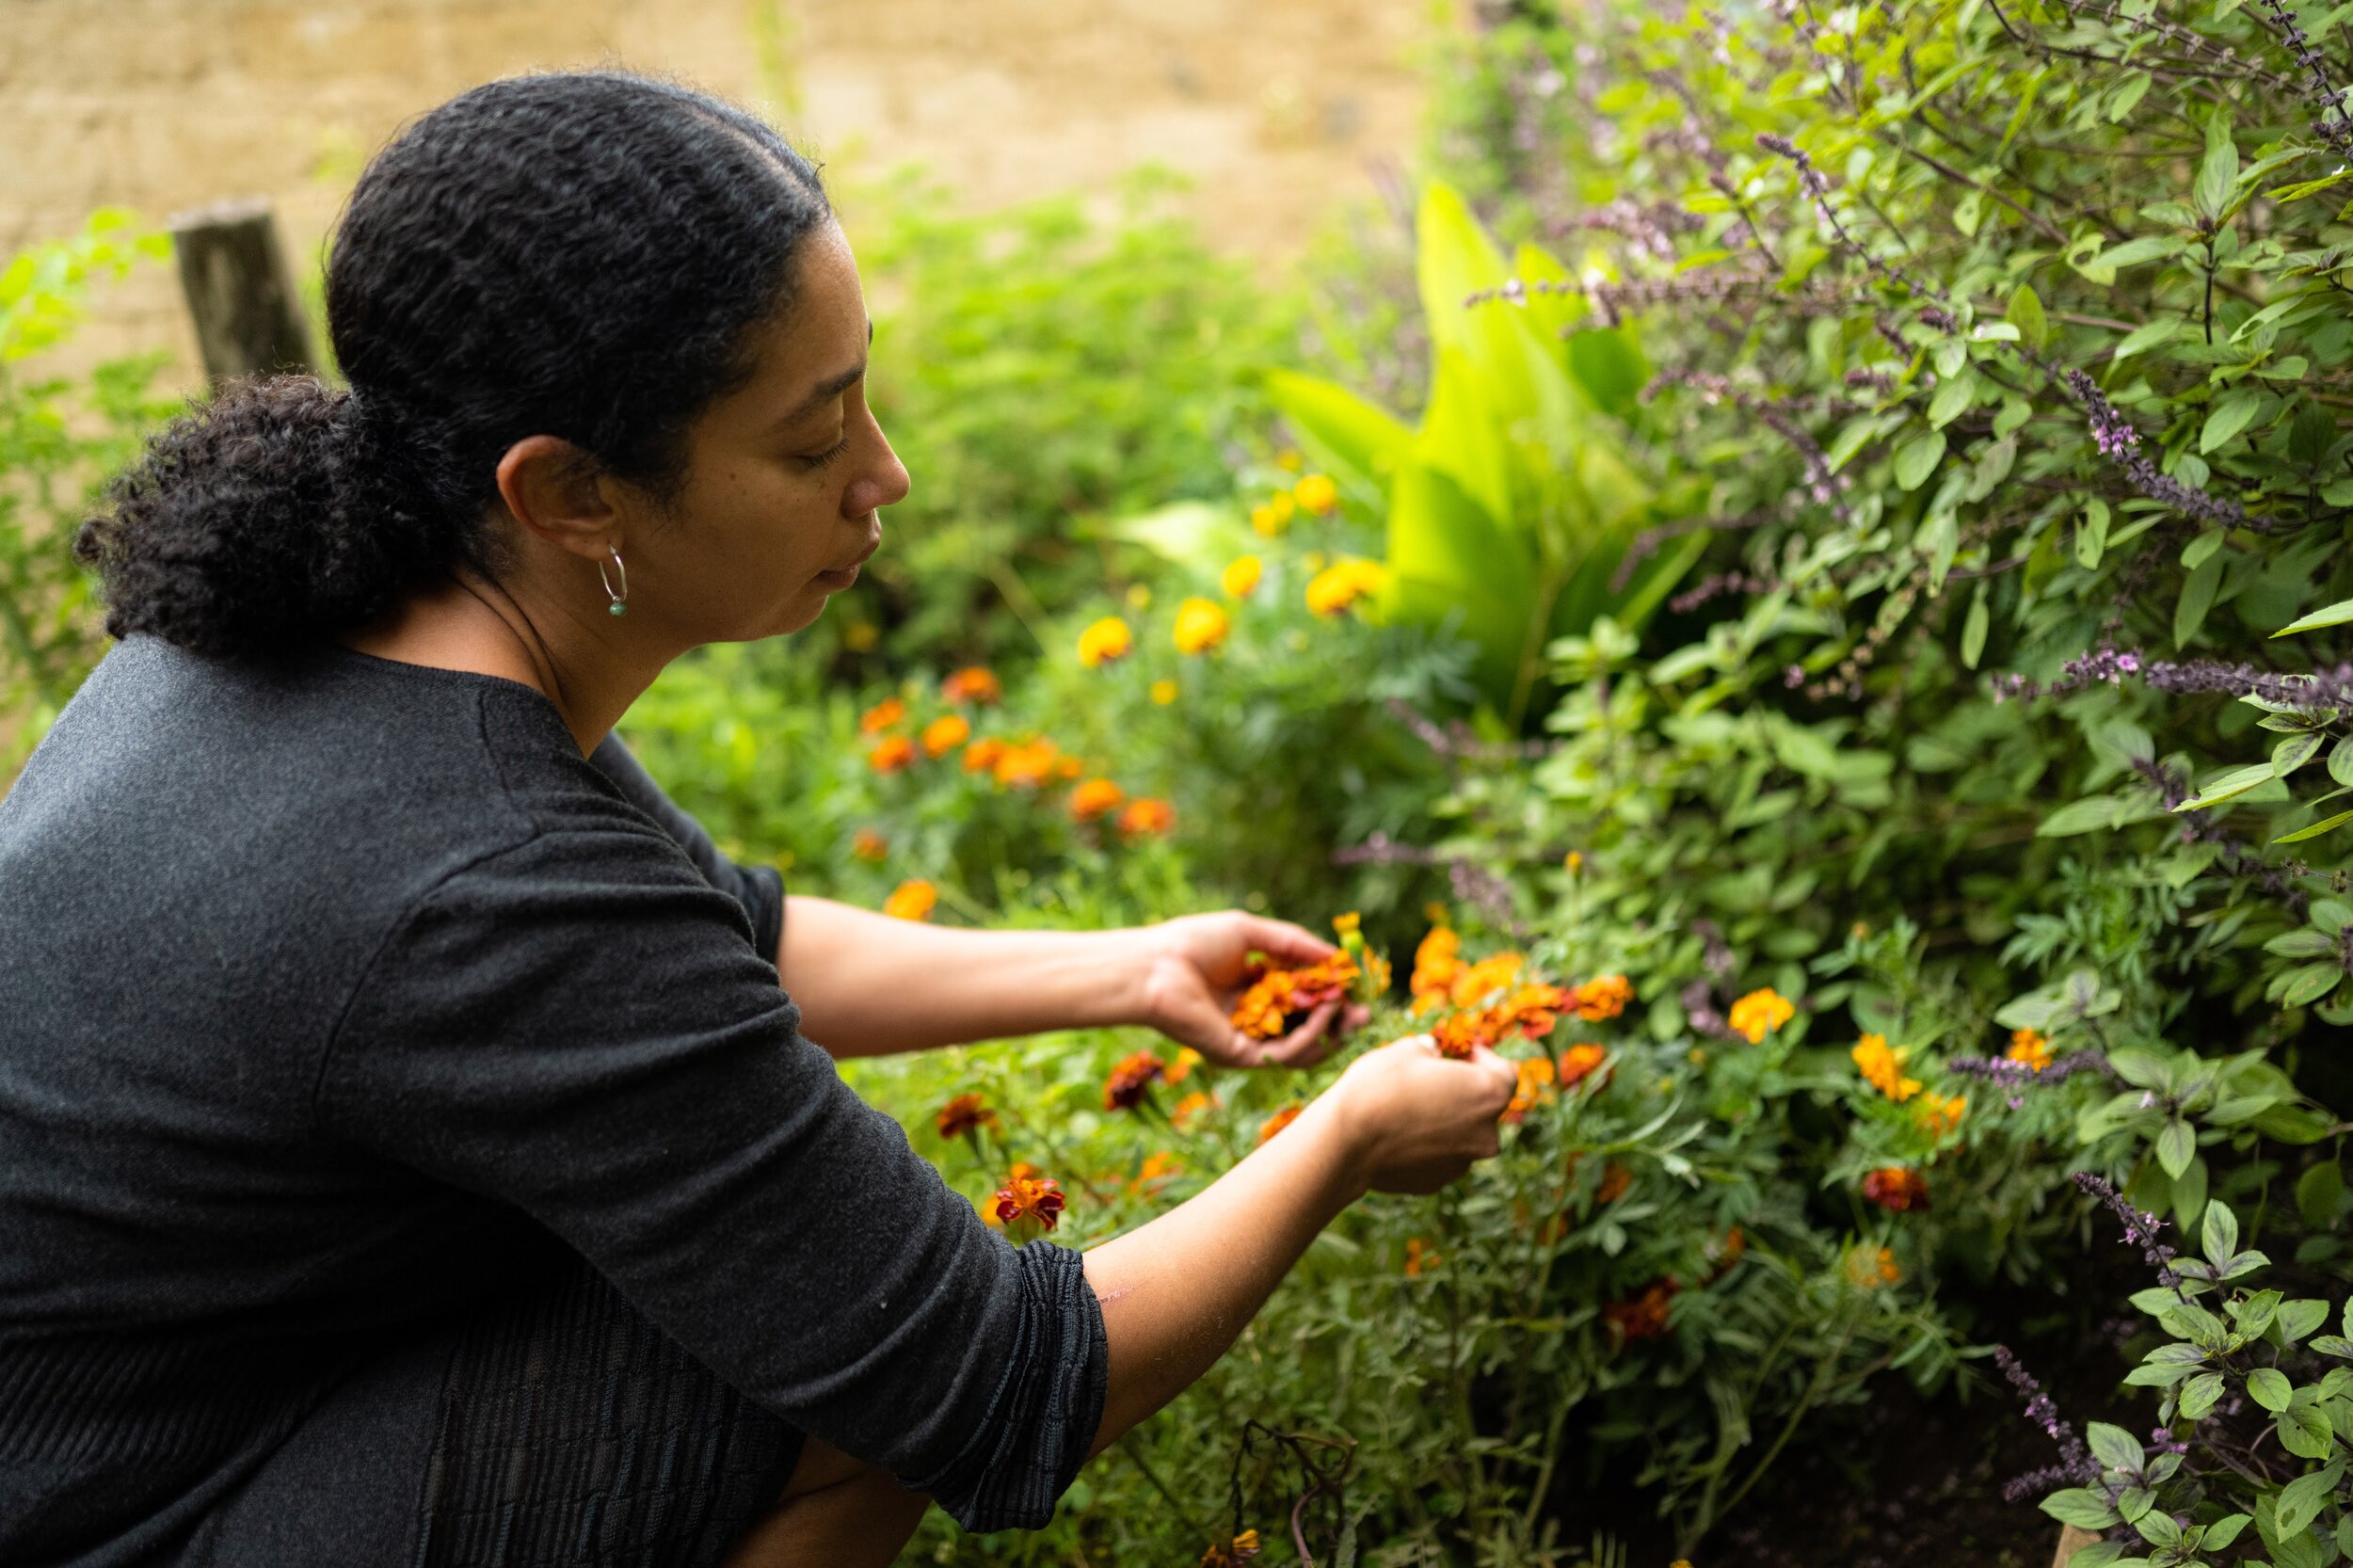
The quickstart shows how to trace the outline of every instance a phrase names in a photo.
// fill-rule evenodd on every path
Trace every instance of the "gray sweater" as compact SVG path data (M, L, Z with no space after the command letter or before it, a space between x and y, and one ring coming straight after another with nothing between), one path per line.
M859 1102L804 1035L774 966L784 899L775 872L731 864L613 740L584 760L551 702L520 683L326 649L280 669L212 663L139 635L117 647L69 706L0 808L0 1562L115 1567L157 1560L387 1338L524 1288L582 1256L676 1341L766 1409L929 1493L969 1528L1042 1525L1090 1448L1103 1407L1106 1352L1099 1310L1070 1251L1009 1247L912 1150L897 1123Z

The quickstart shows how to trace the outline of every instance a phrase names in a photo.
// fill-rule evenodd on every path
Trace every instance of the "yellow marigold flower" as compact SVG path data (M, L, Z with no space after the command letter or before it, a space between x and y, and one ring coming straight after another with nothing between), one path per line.
M1572 875L1579 873L1583 869L1585 858L1580 851L1571 850L1564 856L1562 865L1564 872Z
M1155 704L1163 706L1172 705L1177 700L1179 690L1177 682L1169 679L1162 679L1154 681L1149 688L1149 695Z
M1119 807L1125 799L1124 793L1116 784L1106 778L1087 779L1073 791L1069 805L1073 816L1082 822L1091 821Z
M1456 979L1468 968L1459 957L1460 936L1452 928L1440 924L1433 926L1417 949L1415 966L1408 985L1417 1001L1417 1013L1443 1003L1451 993Z
M1443 1256L1433 1248L1430 1248L1420 1238L1410 1238L1406 1243L1406 1255L1403 1272L1407 1277L1417 1277L1440 1265Z
M1261 1549L1257 1531L1254 1528L1243 1531L1227 1541L1213 1543L1201 1557L1200 1568L1239 1568L1258 1555Z
M1171 831L1175 825L1176 814L1170 801L1156 797L1140 797L1128 803L1118 819L1119 829L1124 837L1132 838L1161 836Z
M1513 984L1525 964L1524 955L1508 950L1465 967L1455 977L1450 989L1450 999L1456 1006L1466 1007L1480 1002L1490 994Z
M1874 1088L1892 1101L1903 1103L1921 1092L1923 1085L1919 1080L1901 1075L1900 1066L1908 1052L1890 1049L1883 1035L1866 1032L1849 1054L1865 1078Z
M1301 1114L1305 1108L1303 1103L1294 1103L1281 1109L1264 1122L1259 1131L1257 1142L1262 1145L1285 1129Z
M1795 1007L1769 986L1743 996L1733 1004L1728 1018L1730 1027L1753 1044L1760 1043L1767 1034L1775 1031L1794 1016Z
M1292 488L1292 494L1300 507L1318 516L1327 516L1338 508L1339 495L1337 484L1327 474L1310 473L1302 477Z
M970 735L970 724L961 714L947 714L934 720L921 731L921 744L926 754L936 760L964 743Z
M1165 1080L1172 1085L1181 1083L1205 1060L1198 1051L1189 1047L1179 1048L1165 1069Z
M1228 564L1221 574L1221 588L1229 598L1240 599L1248 597L1260 583L1263 573L1262 559L1256 554L1243 554Z
M926 920L937 903L937 892L933 884L923 879L910 879L901 883L885 901L882 913L894 918L916 921Z
M2039 1074L2052 1060L2046 1036L2033 1029L2022 1028L2013 1032L2011 1045L2006 1053L2007 1059L2026 1064Z
M881 833L870 827L858 829L853 838L852 852L855 858L879 864L888 855L888 840Z
M865 712L860 718L860 731L870 734L879 733L900 723L906 716L904 703L897 697L889 697L876 704Z
M995 1112L987 1107L982 1095L975 1092L955 1096L937 1112L936 1120L938 1132L943 1139L952 1139L997 1126L999 1120Z
M1128 606L1140 612L1149 608L1153 596L1149 585L1139 583L1130 585L1126 591L1124 598Z
M1086 667L1095 668L1126 656L1133 648L1132 634L1127 623L1118 616L1104 616L1092 623L1081 632L1078 647L1080 660Z
M1945 1096L1929 1091L1915 1112L1919 1123L1931 1136L1940 1138L1957 1131L1965 1114L1967 1104L1966 1096Z
M1319 572L1308 584L1305 597L1308 607L1315 614L1327 616L1340 614L1360 599L1378 592L1386 581L1385 568L1375 562L1348 556Z
M1297 506L1289 491L1275 493L1267 503L1253 508L1250 518L1254 530L1263 537L1275 537L1288 529Z
M1889 1248L1856 1247L1848 1256L1848 1272L1849 1279L1859 1289L1870 1289L1900 1281L1903 1272Z
M876 646L880 636L879 628L871 622L861 620L849 623L841 633L842 644L850 652L860 653L868 651Z
M904 736L885 736L868 754L869 764L877 774L888 774L910 766L917 759L915 744Z
M1228 635L1230 623L1225 612L1212 600L1195 597L1181 601L1174 623L1173 641L1180 653L1188 655L1202 653L1220 645Z
M961 668L952 674L941 683L942 699L955 703L995 704L1001 699L1001 683L986 666L974 665Z

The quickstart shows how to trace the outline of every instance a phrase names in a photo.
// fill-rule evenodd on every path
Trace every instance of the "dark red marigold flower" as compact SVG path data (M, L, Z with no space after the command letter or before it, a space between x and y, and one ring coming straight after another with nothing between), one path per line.
M1917 1171L1901 1167L1884 1167L1868 1172L1862 1184L1862 1192L1865 1198L1892 1211L1926 1210L1930 1207L1926 1178Z
M968 1093L952 1097L936 1113L936 1128L943 1139L952 1139L997 1126L999 1120L995 1112L986 1107L983 1096L978 1093Z
M1601 1316L1625 1344L1664 1336L1670 1334L1669 1304L1679 1290L1678 1283L1671 1277L1655 1281L1634 1296L1605 1305Z
M1010 1224L1018 1219L1033 1219L1046 1230L1053 1230L1065 1206L1065 1199L1056 1181L1051 1177L1016 1176L996 1193L996 1214L1000 1223Z
M1165 1064L1151 1051L1142 1051L1126 1058L1115 1066L1105 1085L1104 1105L1107 1110L1130 1110L1143 1100L1152 1084L1165 1078Z

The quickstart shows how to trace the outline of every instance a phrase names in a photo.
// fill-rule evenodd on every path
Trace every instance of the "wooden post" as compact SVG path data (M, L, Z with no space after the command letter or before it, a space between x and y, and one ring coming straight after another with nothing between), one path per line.
M284 262L268 202L260 199L222 203L179 215L169 223L181 278L207 373L216 384L235 377L311 371L314 368L299 296Z

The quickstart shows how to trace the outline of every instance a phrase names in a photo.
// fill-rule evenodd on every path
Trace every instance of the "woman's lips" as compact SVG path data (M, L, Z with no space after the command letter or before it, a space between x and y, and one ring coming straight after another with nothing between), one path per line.
M817 574L814 581L829 591L839 591L845 590L854 585L859 573L859 566L855 565L844 569L824 571Z

